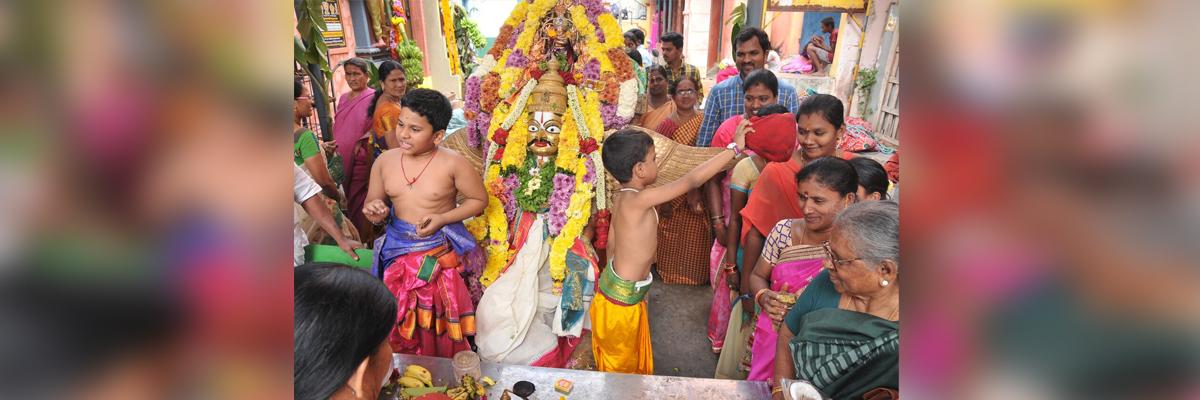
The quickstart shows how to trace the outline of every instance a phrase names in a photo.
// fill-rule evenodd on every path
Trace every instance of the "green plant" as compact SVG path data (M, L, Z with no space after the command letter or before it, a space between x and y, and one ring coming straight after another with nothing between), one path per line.
M873 68L859 69L855 81L856 90L858 93L858 101L860 109L863 110L863 115L868 116L873 112L868 106L872 87L877 83L877 69Z
M308 70L308 65L315 64L320 68L322 79L312 79L322 94L327 92L324 83L332 79L332 73L328 56L328 49L324 41L323 33L327 28L322 15L321 6L322 0L301 0L296 3L297 30L300 36L294 38L294 60L301 65L304 72L311 75Z
M732 23L732 27L730 31L730 40L733 58L736 59L736 38L745 25L746 17L746 3L740 3L731 11L730 16L725 22L726 25Z
M424 80L423 65L422 67L423 54L416 42L410 39L407 39L397 45L397 52L400 57L400 62L405 72L407 83L409 87L415 87L421 84Z

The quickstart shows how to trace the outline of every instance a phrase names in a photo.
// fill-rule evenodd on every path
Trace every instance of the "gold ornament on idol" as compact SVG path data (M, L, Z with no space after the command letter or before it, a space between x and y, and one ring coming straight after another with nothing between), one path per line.
M530 115L528 128L529 136L529 151L539 157L539 167L543 164L542 160L553 158L558 152L559 137L563 129L562 117L568 108L567 91L564 80L558 73L559 63L554 57L547 62L548 71L542 75L528 100L527 111Z

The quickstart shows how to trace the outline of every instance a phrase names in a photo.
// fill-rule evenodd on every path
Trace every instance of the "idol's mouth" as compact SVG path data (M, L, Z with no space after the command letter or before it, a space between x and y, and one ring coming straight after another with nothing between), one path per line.
M539 139L536 139L532 141L531 146L536 147L548 147L552 144L548 141Z

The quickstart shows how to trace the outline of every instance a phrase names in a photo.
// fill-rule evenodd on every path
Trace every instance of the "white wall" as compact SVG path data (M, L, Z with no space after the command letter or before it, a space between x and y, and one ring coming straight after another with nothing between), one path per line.
M703 77L711 66L707 64L709 45L709 27L711 14L710 10L711 6L711 0L689 0L684 3L683 18L685 48L684 61L699 68Z

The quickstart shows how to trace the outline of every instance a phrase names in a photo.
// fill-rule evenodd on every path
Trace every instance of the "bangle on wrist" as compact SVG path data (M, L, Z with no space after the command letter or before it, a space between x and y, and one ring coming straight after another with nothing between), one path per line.
M776 394L782 394L783 389L782 387L777 385L777 386L774 387L771 392L771 396L773 396Z
M754 302L757 304L761 304L760 299L763 293L769 290L768 288L762 288L755 293L754 298Z

